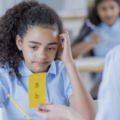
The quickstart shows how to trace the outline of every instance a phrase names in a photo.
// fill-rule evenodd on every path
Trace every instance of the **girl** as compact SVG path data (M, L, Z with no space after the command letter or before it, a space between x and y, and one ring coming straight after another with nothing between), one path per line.
M16 101L28 114L32 119L39 120L43 120L34 114L37 109L29 109L28 100L28 79L30 74L46 72L46 98L47 103L52 102L55 104L60 104L68 106L71 105L73 109L80 113L86 120L90 120L94 119L95 115L95 109L93 101L82 83L72 57L70 47L69 37L67 32L63 32L63 28L60 19L56 13L52 9L45 5L34 1L27 2L23 2L15 6L7 11L3 17L1 17L0 22L0 61L1 65L0 74L0 103L2 103L6 111L7 115L10 120L25 119L27 118L23 114L6 95L7 91ZM57 60L59 56L62 61Z
M93 9L89 15L88 18L92 24L93 24L98 28L94 30L93 30L85 24L84 25L81 31L81 33L80 35L75 42L72 48L72 53L74 58L78 57L79 55L83 55L89 52L91 53L89 54L99 57L105 57L108 52L114 47L120 44L120 36L119 32L120 28L120 16L119 18L120 10L120 0L95 0L95 5L93 8ZM91 92L91 94L95 99L97 98L97 94L100 82L100 81L102 78L102 73L98 73L95 77L96 85Z
M99 27L99 31L95 31L88 27L87 28L86 22L84 25L81 31L81 33L75 42L72 49L73 57L75 58L79 56L79 55L83 55L87 53L91 50L93 49L92 53L93 53L94 56L103 57L105 57L109 50L116 46L116 45L120 44L120 36L119 32L120 20L119 13L120 15L120 0L95 0L95 5L93 8L93 9L89 15L88 18L95 26Z

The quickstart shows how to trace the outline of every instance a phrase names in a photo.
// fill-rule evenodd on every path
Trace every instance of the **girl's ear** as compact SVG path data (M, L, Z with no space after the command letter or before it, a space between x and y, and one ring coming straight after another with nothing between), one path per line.
M22 49L22 40L20 36L18 35L16 35L16 44L19 50L21 51Z

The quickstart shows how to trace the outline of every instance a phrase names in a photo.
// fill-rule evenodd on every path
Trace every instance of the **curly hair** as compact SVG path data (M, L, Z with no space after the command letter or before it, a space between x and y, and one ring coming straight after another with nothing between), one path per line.
M22 2L14 6L6 11L5 15L3 15L0 19L0 61L1 65L0 67L6 69L6 62L9 66L10 70L9 69L9 74L12 78L14 77L13 73L14 71L19 81L21 77L21 76L18 70L19 65L20 61L24 59L23 56L22 51L19 51L16 44L16 35L18 35L22 38L23 38L29 28L29 26L37 26L35 25L44 26L51 26L55 24L57 25L59 34L60 34L63 32L63 28L62 23L59 17L53 9L44 4L41 4L35 1L30 1L26 2ZM57 54L55 59L56 60L57 58Z

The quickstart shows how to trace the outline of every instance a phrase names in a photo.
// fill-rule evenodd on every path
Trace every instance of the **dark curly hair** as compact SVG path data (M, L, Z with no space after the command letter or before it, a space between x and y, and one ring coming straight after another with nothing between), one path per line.
M0 61L1 65L0 67L6 69L6 63L7 63L10 69L9 70L9 74L12 78L14 77L13 73L14 71L19 81L21 77L21 76L18 70L19 65L20 61L24 59L23 56L22 52L17 48L16 41L16 35L18 35L22 38L23 38L29 28L29 26L34 26L38 25L43 27L54 26L52 25L57 25L59 33L60 35L63 31L63 28L62 23L59 17L54 10L44 4L41 4L35 1L30 1L26 2L22 2L16 5L7 11L0 19ZM57 54L55 59L56 60L57 58Z

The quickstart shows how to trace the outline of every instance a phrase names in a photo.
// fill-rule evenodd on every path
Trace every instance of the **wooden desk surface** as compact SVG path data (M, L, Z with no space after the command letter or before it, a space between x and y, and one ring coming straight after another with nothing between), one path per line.
M62 16L60 17L62 21L69 20L84 20L88 17L86 16L75 16L63 17Z
M81 73L82 72L102 72L104 68L104 58L90 57L86 58L84 58L75 60L76 65L77 63L78 69Z
M78 70L81 72L102 72L104 68L104 64L94 67L79 67L78 65Z

